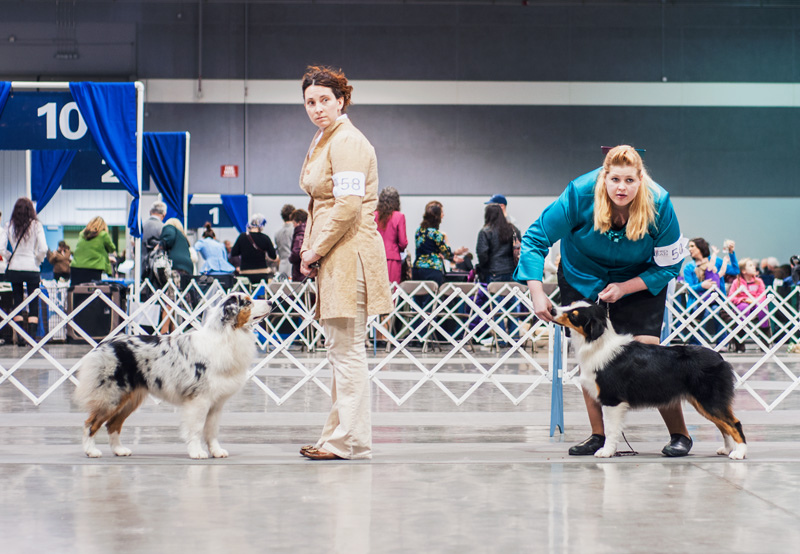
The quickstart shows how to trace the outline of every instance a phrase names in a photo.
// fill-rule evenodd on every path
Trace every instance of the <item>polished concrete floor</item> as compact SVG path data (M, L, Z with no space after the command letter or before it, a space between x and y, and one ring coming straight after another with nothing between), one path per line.
M385 552L574 552L578 553L655 552L797 552L800 544L800 390L793 393L769 414L745 391L738 392L736 408L749 441L749 459L738 463L713 454L721 441L715 428L687 407L686 417L696 445L689 457L670 460L659 455L668 435L655 411L630 413L626 435L638 455L603 460L566 456L567 446L588 436L588 428L577 389L564 388L566 434L549 437L550 383L542 384L516 407L494 385L484 384L459 407L434 384L426 383L407 403L399 407L380 390L374 390L374 459L370 462L313 462L298 455L299 446L313 441L323 422L328 399L316 385L307 385L279 407L252 383L232 399L222 419L222 442L232 455L224 460L190 461L178 436L176 409L150 401L128 420L122 439L134 452L130 458L112 457L102 431L98 442L104 458L86 459L79 444L82 415L71 402L72 385L66 382L37 407L8 381L0 383L0 550L11 553L292 552L378 553ZM36 357L14 376L41 395L61 375ZM297 380L290 368L276 363L259 374L273 387L287 389ZM778 394L768 371L779 381L779 370L766 368L760 388L769 398ZM21 348L0 347L0 366L7 368L22 354ZM69 367L81 352L72 347L50 352ZM410 387L399 366L393 367L398 393ZM460 375L465 368L455 359L442 374ZM504 372L509 383L526 370L522 365ZM453 376L453 391L469 388Z

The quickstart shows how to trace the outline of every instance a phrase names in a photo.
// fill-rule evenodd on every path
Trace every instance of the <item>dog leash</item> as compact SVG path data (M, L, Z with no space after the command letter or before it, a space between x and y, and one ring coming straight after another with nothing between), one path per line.
M604 302L598 297L596 301L597 305L602 307L603 305L605 306L606 316L610 318L610 305L608 302Z
M311 269L315 269L319 270L320 265L319 261L309 264L309 268ZM310 272L309 274L305 276L303 280L302 279L301 284L304 283L310 279L314 278L312 277Z
M628 441L623 432L622 434L623 438L625 441L630 450L626 451L617 451L614 456L616 457L619 456L633 456L638 455L638 452L634 450Z

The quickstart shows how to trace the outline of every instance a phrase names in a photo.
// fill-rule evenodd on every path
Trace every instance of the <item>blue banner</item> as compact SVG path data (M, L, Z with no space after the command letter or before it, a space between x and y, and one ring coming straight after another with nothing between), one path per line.
M11 81L0 81L0 116L4 109L5 104L10 93L11 87Z
M139 215L139 187L137 171L137 143L136 139L137 121L137 91L134 83L100 83L85 82L68 84L70 91L77 104L100 153L132 197L128 221L129 232L135 237L141 237Z
M12 90L0 115L0 150L93 150L98 149L70 92L52 92L16 91Z
M31 152L31 195L36 204L36 210L40 213L60 187L60 183L75 157L77 152L73 150L36 150Z
M162 132L158 133L146 132L144 136L143 147L144 164L150 171L154 182L168 207L167 219L175 217L184 222L184 201L186 149L187 141L185 132L173 133Z
M249 206L249 197L246 195L221 195L222 202L226 212L239 232L243 233L247 230Z

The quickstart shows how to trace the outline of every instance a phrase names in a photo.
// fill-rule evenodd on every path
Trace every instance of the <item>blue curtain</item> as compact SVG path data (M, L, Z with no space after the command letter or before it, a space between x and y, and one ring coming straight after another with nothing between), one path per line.
M73 150L33 150L31 154L31 192L32 198L36 203L36 209L39 214L59 188L62 181L77 152Z
M11 87L11 82L5 81L0 81L0 113L2 113L4 107L10 93Z
M167 218L176 217L184 222L184 209L183 205L186 151L186 133L158 133L144 132L143 151L144 161L159 191L162 195L168 207Z
M102 156L110 167L115 175L133 197L128 222L129 231L135 237L141 237L138 218L139 197L138 186L136 141L137 121L137 105L135 83L101 83L83 82L69 84L70 91Z
M245 195L221 195L223 206L239 232L242 233L246 231L248 222L248 197Z

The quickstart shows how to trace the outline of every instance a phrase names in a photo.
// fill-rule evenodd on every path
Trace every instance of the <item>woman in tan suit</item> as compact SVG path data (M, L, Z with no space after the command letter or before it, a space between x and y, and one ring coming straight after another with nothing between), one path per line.
M328 360L332 368L332 408L320 438L315 445L301 448L301 454L314 460L371 458L370 386L365 345L367 316L390 313L392 305L384 246L374 219L378 193L377 162L374 149L364 135L353 126L345 112L350 102L352 89L341 70L311 66L303 77L302 86L307 114L318 130L311 144L301 171L300 186L310 197L306 230L301 251L301 273L317 278L318 296L315 316L321 320L325 334Z

